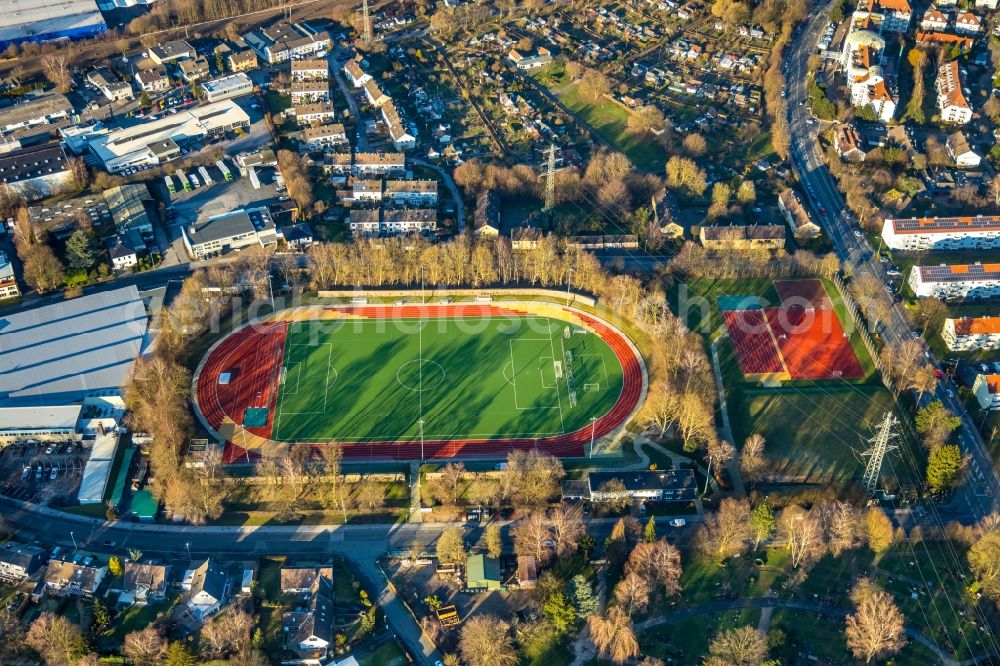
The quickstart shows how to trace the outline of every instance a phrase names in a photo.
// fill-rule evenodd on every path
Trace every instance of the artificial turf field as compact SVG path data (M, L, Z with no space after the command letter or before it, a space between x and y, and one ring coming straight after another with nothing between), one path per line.
M426 440L531 438L554 436L579 430L612 409L623 387L623 370L615 354L598 335L555 319L524 316L495 316L404 320L356 319L328 326L306 321L291 323L287 331L271 438L281 441L335 441L348 442L419 440L421 419Z

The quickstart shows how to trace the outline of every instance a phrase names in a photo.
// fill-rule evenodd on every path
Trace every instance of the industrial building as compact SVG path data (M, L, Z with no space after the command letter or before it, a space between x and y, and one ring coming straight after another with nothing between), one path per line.
M0 49L4 49L11 45L26 42L40 42L66 38L73 39L89 38L107 31L107 26L95 0L62 0L56 3L39 0L9 0L0 14Z
M56 142L37 146L33 146L5 154L0 155L0 183L5 185L28 201L38 200L61 192L73 184L73 175L69 168L66 155L61 145Z
M25 101L0 109L0 132L5 134L32 126L44 125L67 117L74 112L74 107L66 96L60 93L50 93L31 98Z
M882 237L887 247L897 250L913 251L970 249L990 249L1000 247L1000 216L981 216L928 218L884 219Z
M207 81L201 86L207 101L211 103L242 96L252 94L254 89L253 83L247 75L242 73L238 73Z
M193 258L200 259L255 245L266 246L277 243L277 233L275 225L266 207L253 209L239 210L211 217L206 220L193 224L183 229L183 238L185 246Z
M131 286L89 295L0 317L0 407L57 406L80 402L90 394L117 394L129 376L134 362L146 345L148 317L144 303L135 286Z
M185 110L179 113L96 136L87 142L89 149L109 172L115 173L131 167L162 164L179 155L178 146L182 146L193 140L199 140L237 129L249 129L250 119L246 112L230 99Z
M926 266L914 266L910 274L909 285L918 298L934 297L946 301L988 298L1000 295L1000 264L977 264Z

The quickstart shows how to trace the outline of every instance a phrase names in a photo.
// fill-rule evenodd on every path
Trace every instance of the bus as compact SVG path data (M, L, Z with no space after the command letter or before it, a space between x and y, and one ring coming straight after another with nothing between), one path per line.
M176 187L174 181L172 177L167 174L164 178L166 186L168 190L171 195L176 193Z
M233 178L233 174L223 160L221 159L216 162L216 166L222 174L226 182L232 182Z
M198 172L200 176L206 187L211 186L213 182L205 166L198 166Z
M189 191L192 190L192 184L185 173L179 168L175 173L175 175L181 183L182 186L185 191Z

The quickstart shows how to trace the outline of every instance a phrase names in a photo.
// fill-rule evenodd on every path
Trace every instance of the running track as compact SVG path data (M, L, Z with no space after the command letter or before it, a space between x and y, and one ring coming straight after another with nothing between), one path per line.
M241 425L245 408L264 406L264 400L273 415L278 376L284 345L286 326L284 321L243 328L223 340L206 361L197 381L198 403L207 422L217 432L226 415ZM514 449L540 449L557 456L582 456L591 437L591 427L587 426L574 432L547 438L440 440L426 440L423 447L425 458L501 457ZM621 427L639 404L643 388L643 369L628 341L617 331L598 319L564 308L570 318L578 317L613 350L623 369L623 388L613 408L595 422L592 431L596 440ZM524 316L524 312L487 305L433 306L398 308L357 307L343 309L352 314L368 317L394 317L406 312L408 317ZM388 442L341 443L346 458L411 460L421 458L421 443L408 440L404 442ZM227 441L225 460L255 459L258 455ZM270 414L267 427L247 429L260 437L269 437L272 423ZM229 386L217 384L220 372L234 372Z

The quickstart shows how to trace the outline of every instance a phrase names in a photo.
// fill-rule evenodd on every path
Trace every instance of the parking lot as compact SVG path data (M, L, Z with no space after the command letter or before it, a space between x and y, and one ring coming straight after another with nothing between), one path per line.
M25 443L11 444L0 451L0 495L24 501L46 503L57 497L73 497L77 492L89 452L78 443Z

